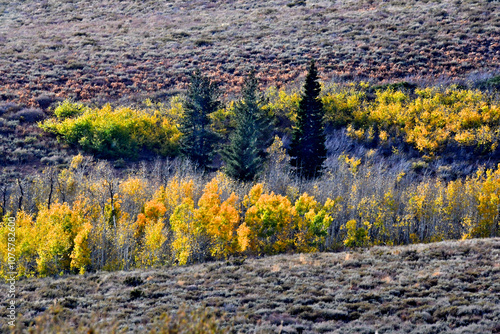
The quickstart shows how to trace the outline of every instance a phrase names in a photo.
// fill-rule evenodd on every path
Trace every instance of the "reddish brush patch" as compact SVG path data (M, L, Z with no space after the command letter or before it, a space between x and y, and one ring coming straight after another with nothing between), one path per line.
M236 93L248 68L253 67L258 71L263 85L280 85L292 82L301 76L309 59L315 58L325 78L388 80L407 78L424 81L471 79L496 70L500 59L500 30L498 8L493 2L480 1L471 6L469 1L444 0L438 3L389 1L304 3L287 5L281 1L230 1L211 3L199 0L186 3L177 2L136 4L130 1L78 1L71 3L9 3L3 16L4 22L0 28L0 45L3 51L0 57L0 98L36 106L38 95L52 93L57 97L91 101L115 100L123 98L160 97L186 87L190 72L196 67L222 83L227 94Z

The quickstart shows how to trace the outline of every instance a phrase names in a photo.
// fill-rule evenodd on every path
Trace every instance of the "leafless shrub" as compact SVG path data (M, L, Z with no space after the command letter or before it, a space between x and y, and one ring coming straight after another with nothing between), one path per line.
M45 110L46 109L51 105L57 101L57 99L53 96L45 95L41 95L35 99L35 101L39 106L40 108Z
M31 108L27 108L19 111L15 113L10 116L10 119L21 121L19 122L32 123L37 122L43 120L46 116L44 112L40 109Z
M0 115L9 113L13 113L18 111L22 109L22 106L12 102L8 102L4 103L1 103L0 106Z

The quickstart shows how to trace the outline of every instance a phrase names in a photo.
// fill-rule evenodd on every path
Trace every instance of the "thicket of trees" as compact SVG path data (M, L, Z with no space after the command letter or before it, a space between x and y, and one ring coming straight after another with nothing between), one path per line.
M244 83L240 100L222 106L216 84L198 72L194 73L187 95L174 98L169 105L148 103L144 110L105 107L94 109L66 101L55 109L55 118L40 124L44 129L98 157L134 157L149 152L169 158L128 171L129 176L118 176L106 161L95 162L78 154L67 168L49 167L39 175L11 181L0 178L0 269L6 273L8 217L16 216L19 251L16 255L21 275L48 275L66 271L107 270L190 263L236 256L315 251L382 244L401 244L500 235L500 170L481 170L465 178L446 182L437 178L414 179L405 176L405 171L388 168L371 160L368 154L362 160L345 154L327 159L324 127L344 128L348 136L372 146L397 151L401 142L419 152L427 162L447 150L459 148L456 152L473 152L479 156L499 151L500 105L494 95L455 87L441 88L375 88L364 83L321 87L315 65L311 63L302 92L271 89L261 95L255 73L251 72ZM219 152L225 167L216 173L212 169L218 164L215 154ZM285 136L292 137L288 147L283 143ZM189 159L174 158L181 155Z
M100 109L91 109L66 101L55 109L56 118L46 121L41 125L44 130L53 132L70 144L75 145L99 157L118 157L137 158L139 153L144 150L170 157L180 154L189 159L202 170L214 169L213 160L216 153L220 153L223 161L225 173L238 181L251 181L261 172L266 161L266 150L271 144L274 131L282 131L273 127L277 116L266 107L266 101L259 92L258 83L254 70L250 72L243 85L241 100L232 105L231 111L222 117L229 118L234 128L228 135L222 128L217 129L216 121L220 121L222 103L218 100L221 94L216 83L204 76L198 70L193 73L189 87L182 103L181 115L172 118L172 113L155 110L144 111L121 108L114 110L108 105ZM298 112L291 150L292 164L300 175L308 178L320 175L321 165L326 158L325 139L323 124L325 119L323 106L319 97L320 91L317 71L313 62L311 62Z
M216 85L198 72L194 76L187 95L174 97L169 104L151 103L142 109L104 107L97 110L67 101L55 109L55 117L42 123L41 128L57 134L62 140L98 157L131 158L154 154L167 157L175 157L182 153L203 169L221 167L220 159L212 160L220 152L227 170L234 178L249 179L261 172L265 156L261 154L275 135L293 139L284 146L291 156L291 165L304 177L319 176L324 156L324 128L346 128L348 136L369 146L392 152L412 150L428 161L452 152L455 160L499 156L500 126L500 104L497 95L476 90L463 89L455 86L419 88L402 84L376 87L363 83L347 85L329 85L320 90L320 84L309 74L302 92L270 88L261 95L254 82L255 94L245 87L240 101L232 101L224 105L220 103ZM246 152L248 161L243 161L242 152L246 146L251 147L253 128L264 134L265 140L259 139L257 159L251 158L250 149ZM247 167L246 173L235 171L238 165ZM246 127L251 116L255 125ZM259 124L258 118L264 119L266 124ZM303 155L308 150L316 154Z
M159 161L132 171L129 176L118 177L107 162L95 162L80 155L75 157L68 168L58 171L48 168L41 173L15 182L1 184L6 194L1 209L2 223L0 227L0 270L4 275L7 271L9 217L16 216L16 260L20 275L50 275L62 272L84 272L90 270L113 270L164 265L178 265L237 256L272 254L284 252L308 252L374 245L392 245L466 238L500 236L500 170L482 170L464 180L445 182L434 179L417 182L405 181L399 173L384 171L380 165L361 165L352 158L342 156L327 169L320 180L305 181L287 172L286 153L274 148L269 159L280 162L271 178L259 179L254 183L240 183L219 172L208 176L178 161Z
M147 150L161 156L170 156L179 154L179 141L181 134L173 119L169 118L157 111L149 112L145 110L136 110L125 107L114 109L109 105L97 109L85 108L77 103L65 102L54 110L56 118L48 120L40 125L44 130L55 133L69 144L77 146L89 153L101 158L137 158L140 151Z

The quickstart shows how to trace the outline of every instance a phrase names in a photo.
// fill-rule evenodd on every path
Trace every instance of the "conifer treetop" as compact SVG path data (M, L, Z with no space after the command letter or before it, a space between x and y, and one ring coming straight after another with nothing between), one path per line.
M319 82L318 73L313 59L310 64L307 75L297 114L297 121L295 127L293 128L292 141L290 149L291 163L298 174L306 178L312 178L321 175L322 164L326 158L325 136L323 123L324 115L324 111L321 99L319 97L321 89Z

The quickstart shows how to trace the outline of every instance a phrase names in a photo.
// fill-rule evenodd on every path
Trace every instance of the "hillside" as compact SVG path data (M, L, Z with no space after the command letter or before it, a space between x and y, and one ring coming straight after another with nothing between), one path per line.
M377 247L353 252L282 255L263 258L234 259L226 262L213 262L200 265L121 272L88 273L83 276L65 276L40 279L24 279L19 282L19 312L24 316L22 323L28 324L38 317L38 333L68 333L70 328L79 333L87 332L89 327L97 328L96 333L109 333L113 325L117 332L144 332L156 318L155 327L159 328L158 316L179 309L183 310L184 318L171 318L170 325L203 321L211 324L210 315L215 315L222 332L243 333L477 333L500 333L500 238L413 245L401 247ZM190 318L190 310L206 306L208 314L196 313ZM3 308L0 314L2 320L7 317Z
M356 78L388 81L406 78L414 81L440 83L452 80L478 80L498 72L500 52L500 9L495 1L470 0L412 1L353 0L335 1L318 0L230 1L113 1L7 1L0 1L0 95L1 99L38 106L37 98L54 99L59 97L98 102L120 99L128 101L146 96L162 98L184 88L194 67L199 67L221 82L229 94L238 90L246 68L255 66L265 86L289 84L303 73L305 64L311 57L316 58L324 79L334 78L344 80Z
M0 291L9 291L6 283L15 265L17 326L11 333L416 333L500 333L500 7L497 0L210 0L72 0L0 1L0 276ZM0 308L0 333L7 333L7 308Z
M263 91L287 127L296 101L296 93L303 80L306 62L313 57L317 60L320 74L325 85L348 86L362 80L369 81L372 92L360 98L361 91L340 90L340 96L330 98L329 113L364 112L363 107L373 99L373 88L381 84L407 82L420 88L453 83L470 88L498 88L498 64L500 52L500 12L494 1L399 1L395 0L345 1L172 1L63 1L53 0L25 2L0 1L0 140L0 161L3 179L12 180L50 166L67 166L76 150L38 128L36 122L52 117L55 106L64 99L80 101L92 107L100 107L109 102L117 106L133 106L143 110L146 98L169 106L172 98L184 95L191 72L197 67L222 86L224 113L218 115L219 126L229 126L230 105L237 99L243 78L250 67L255 68ZM423 129L432 136L446 140L455 135L467 148L446 147L447 151L458 151L461 162L452 167L451 175L468 175L480 165L494 166L499 154L483 149L498 138L494 116L482 124L462 120L464 125L478 128L459 133L442 134L431 129ZM433 138L415 139L407 146L388 132L390 138L382 149L384 156L391 155L392 147L405 152L418 145L429 151L443 144ZM370 139L370 124L360 124L359 118L350 137L359 138L363 130ZM499 97L493 94L478 99L487 104L497 101ZM332 139L348 142L346 136L329 133ZM151 160L156 155L146 151L139 159ZM281 89L288 92L284 100L275 99ZM349 143L351 153L364 149ZM410 152L406 160L418 157L420 152ZM394 125L402 120L386 119L385 123ZM434 174L442 163L428 169ZM410 123L409 127L421 131L419 126ZM378 145L377 138L366 146ZM345 118L338 124L348 125ZM128 166L126 159L119 166ZM468 105L471 110L479 106Z

